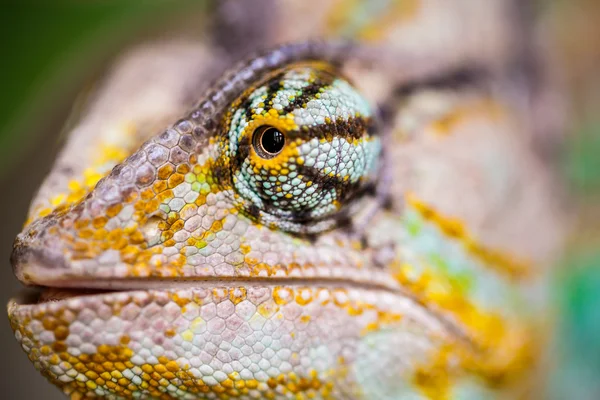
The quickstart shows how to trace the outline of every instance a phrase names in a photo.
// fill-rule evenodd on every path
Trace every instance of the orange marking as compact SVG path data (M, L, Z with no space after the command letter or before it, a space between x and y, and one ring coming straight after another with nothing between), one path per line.
M506 275L512 279L520 279L528 277L531 273L533 267L530 263L519 260L513 255L503 253L479 243L471 236L462 222L457 219L443 216L430 206L419 200L412 194L407 194L406 199L409 204L425 219L433 223L447 236L461 242L466 250L475 257L482 261L484 265L490 266L496 269L497 271Z
M489 99L484 99L472 104L458 107L434 121L429 127L435 134L442 135L448 135L459 125L469 118L486 118L492 120L496 120L502 116L503 109L501 105Z

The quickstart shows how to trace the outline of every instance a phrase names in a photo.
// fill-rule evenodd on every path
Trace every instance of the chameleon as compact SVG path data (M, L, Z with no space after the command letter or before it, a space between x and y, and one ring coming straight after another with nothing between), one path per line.
M16 339L36 368L70 399L466 399L539 398L550 333L548 313L548 270L560 250L562 226L551 170L534 146L552 115L542 112L544 83L522 2L502 0L476 1L413 0L364 2L324 0L317 2L222 2L198 19L201 35L156 40L138 45L120 55L68 125L63 149L32 203L25 226L15 241L11 260L17 279L34 288L12 299L6 308Z

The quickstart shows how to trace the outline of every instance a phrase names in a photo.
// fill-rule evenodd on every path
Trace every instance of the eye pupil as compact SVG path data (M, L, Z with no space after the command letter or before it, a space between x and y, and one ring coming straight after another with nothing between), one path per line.
M285 136L281 131L274 127L268 126L264 126L259 128L254 132L253 145L258 155L264 158L272 158L281 152L285 144Z
M264 149L268 152L274 154L280 152L284 146L285 140L283 133L278 130L274 128L268 128L263 134L261 140L261 144Z

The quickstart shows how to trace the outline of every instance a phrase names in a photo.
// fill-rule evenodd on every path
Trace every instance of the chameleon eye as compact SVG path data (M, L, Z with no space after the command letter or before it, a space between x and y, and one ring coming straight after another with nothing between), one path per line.
M234 190L234 204L243 214L266 226L296 233L314 233L333 228L340 221L345 221L360 199L373 188L378 176L381 143L375 118L370 105L360 92L331 65L310 62L289 65L273 72L247 89L228 109L222 122L218 163Z
M261 158L268 159L274 158L276 156L282 151L285 145L285 135L277 128L268 125L266 126L261 126L254 131L252 143L255 151Z

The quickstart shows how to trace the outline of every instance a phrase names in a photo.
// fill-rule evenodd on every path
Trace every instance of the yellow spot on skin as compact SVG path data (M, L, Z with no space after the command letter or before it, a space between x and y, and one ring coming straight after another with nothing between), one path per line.
M123 206L123 204L119 203L108 207L106 210L106 216L110 218L112 218L118 215L118 213L122 210Z
M55 194L48 202L52 208L45 207L33 211L30 215L25 225L27 225L35 219L43 217L56 210L65 209L74 204L80 201L94 188L98 181L108 174L113 166L123 161L131 151L128 149L113 145L100 144L97 150L99 156L92 162L91 166L85 169L80 180L73 179L68 183L67 188L68 192Z
M85 383L86 387L91 390L95 390L97 388L97 384L94 382L90 380Z
M445 347L434 357L434 359L431 363L417 368L413 379L415 386L421 390L429 399L437 399L441 400L450 399L451 380L449 374L449 370L448 361L450 353L449 348Z
M173 165L169 164L163 165L165 166L160 167L157 174L157 178L162 180L166 180L174 173L174 169Z
M489 120L496 120L502 116L502 107L497 103L488 98L475 103L460 107L458 107L435 121L430 125L429 129L435 134L443 136L450 134L458 125L471 118L486 118Z
M183 339L189 342L193 341L194 335L192 331L188 329L189 330L184 331L181 335Z
M53 207L57 207L58 206L66 200L66 195L64 194L59 194L51 199L50 202Z
M296 292L295 300L297 304L302 305L300 306L305 306L309 304L313 301L313 294L312 289L308 288L299 288Z
M180 184L184 182L185 178L183 174L178 173L174 173L176 174L171 175L168 180L168 187L170 188L174 188Z
M229 298L234 305L236 305L245 300L246 298L247 293L246 288L242 287L238 287L240 288L231 288L229 291Z
M174 329L170 328L165 331L165 336L170 338L175 336L176 333Z
M201 317L197 317L191 322L190 326L190 330L193 332L199 332L201 328L205 323L205 322Z
M421 6L421 0L394 0L384 9L376 14L366 19L367 23L364 23L355 28L356 23L355 18L357 14L364 14L364 3L358 0L344 0L340 3L336 2L334 7L329 10L327 17L326 31L328 36L338 36L340 32L352 28L353 36L359 39L370 41L375 41L382 40L396 27L401 26L403 22L408 21L416 15Z
M532 267L530 263L518 260L513 256L485 246L477 242L468 232L462 223L457 219L447 217L443 216L430 206L421 201L413 194L408 193L406 197L408 203L425 219L433 223L447 236L461 242L467 251L487 265L492 267L514 279L520 279L528 276L532 271Z
M273 289L273 299L277 305L284 305L292 301L294 297L294 293L293 289L284 287L282 287L278 286Z
M268 264L264 263L258 263L254 260L249 260L254 262L249 262L250 265L255 265L252 269L250 275L253 277L267 277L272 275L272 271L270 266Z
M243 243L240 245L240 249L242 253L242 254L246 255L246 254L250 253L251 250L251 246L247 244Z
M537 357L535 340L539 341L539 335L534 332L535 328L524 321L509 320L500 315L479 309L466 296L461 286L427 270L416 277L411 265L403 264L392 268L399 283L417 297L418 301L449 313L461 324L471 345L467 346L462 343L456 343L444 348L434 356L431 362L417 369L415 376L415 384L431 398L447 398L449 392L450 376L468 371L476 374L493 385L503 384L527 376L522 372L531 370L531 365ZM453 354L450 358L450 348Z
M50 208L45 208L39 211L39 216L42 217L49 215L52 211Z

